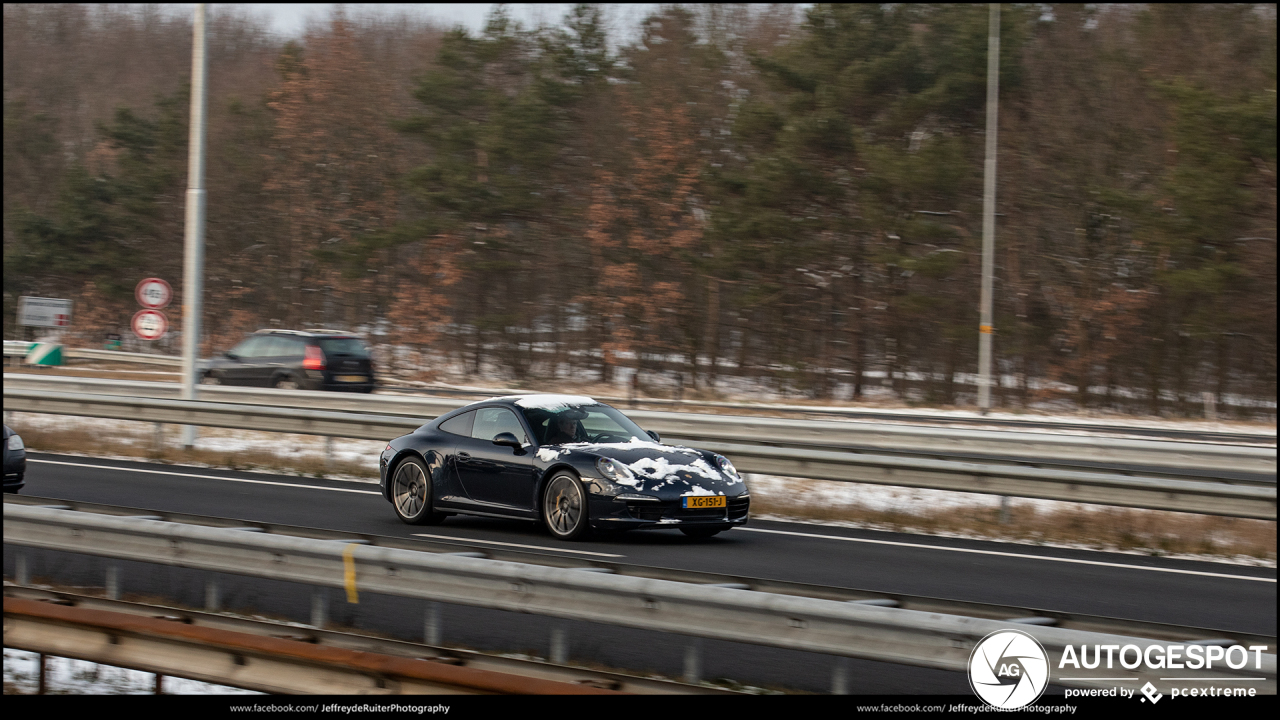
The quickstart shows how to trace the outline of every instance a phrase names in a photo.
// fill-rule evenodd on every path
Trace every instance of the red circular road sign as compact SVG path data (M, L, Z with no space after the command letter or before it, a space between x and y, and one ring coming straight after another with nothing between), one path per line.
M140 339L149 341L158 339L166 333L168 324L166 316L159 311L148 309L137 311L132 319L132 330Z
M173 295L171 287L164 279L154 278L146 278L139 282L135 289L135 296L139 303L145 308L156 310L166 307L172 299Z

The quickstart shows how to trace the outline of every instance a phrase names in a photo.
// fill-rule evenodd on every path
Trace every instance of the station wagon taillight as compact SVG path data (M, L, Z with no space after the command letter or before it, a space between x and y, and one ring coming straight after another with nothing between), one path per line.
M305 348L305 354L303 362L303 368L309 370L321 370L325 369L326 361L323 351L317 346L307 345Z

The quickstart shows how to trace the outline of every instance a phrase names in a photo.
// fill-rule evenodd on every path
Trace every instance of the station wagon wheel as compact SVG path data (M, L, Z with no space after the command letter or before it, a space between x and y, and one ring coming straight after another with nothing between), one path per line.
M421 461L416 458L407 458L396 468L391 485L392 504L398 517L405 523L417 525L437 524L445 518L445 514L433 511L432 487L430 477Z
M283 376L277 379L274 386L278 389L295 390L299 389L300 387L299 383L292 376Z
M543 521L550 532L557 538L563 540L574 540L583 536L589 527L586 497L578 478L569 472L560 472L547 484L543 497L542 509Z
M201 379L200 383L203 385L208 385L213 386L222 384L221 380L218 376L211 373L206 373Z

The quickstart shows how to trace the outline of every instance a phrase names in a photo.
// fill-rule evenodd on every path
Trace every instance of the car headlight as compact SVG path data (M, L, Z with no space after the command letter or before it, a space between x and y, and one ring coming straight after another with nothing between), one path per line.
M716 455L716 462L722 472L729 477L737 480L741 479L736 469L729 459L721 455Z
M621 483L632 484L635 478L635 476L628 466L616 460L609 458L600 458L597 462L597 468L603 477L616 483Z
M24 450L24 445L20 436L15 434L10 437L7 442L7 446L9 450Z

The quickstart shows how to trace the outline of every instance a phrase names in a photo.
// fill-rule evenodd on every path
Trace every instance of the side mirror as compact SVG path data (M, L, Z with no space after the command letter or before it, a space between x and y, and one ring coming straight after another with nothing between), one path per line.
M661 442L659 434L655 431L650 430L646 432L652 438L654 442L659 443Z
M496 435L492 440L493 444L503 446L508 446L514 449L519 450L522 446L520 442L512 432L503 432Z

